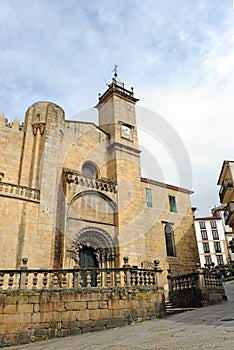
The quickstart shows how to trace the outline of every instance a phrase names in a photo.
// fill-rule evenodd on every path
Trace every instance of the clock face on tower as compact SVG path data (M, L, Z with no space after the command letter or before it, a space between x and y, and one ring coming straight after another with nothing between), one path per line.
M126 125L122 124L121 127L121 136L129 139L130 137L131 139L132 133L132 128L128 125Z

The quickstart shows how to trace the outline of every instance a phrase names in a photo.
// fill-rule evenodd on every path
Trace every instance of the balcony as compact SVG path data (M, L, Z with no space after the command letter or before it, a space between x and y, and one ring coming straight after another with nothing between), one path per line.
M224 181L221 187L219 192L220 202L223 203L227 203L234 199L234 192L233 181L232 179L228 179Z
M231 201L227 206L225 212L224 211L224 216L225 224L230 226L231 228L232 226L233 221L234 223L234 201Z

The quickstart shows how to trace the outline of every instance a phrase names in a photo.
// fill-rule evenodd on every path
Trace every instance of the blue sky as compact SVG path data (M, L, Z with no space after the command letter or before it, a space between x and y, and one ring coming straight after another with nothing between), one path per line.
M234 19L233 4L231 0L121 0L117 1L41 0L0 0L0 15L0 113L4 113L9 120L16 118L23 120L25 111L32 103L42 100L52 101L63 107L68 119L80 111L88 109L96 104L98 93L105 91L105 81L110 82L114 63L119 65L119 77L128 86L134 86L136 96L140 98L139 105L154 111L164 118L179 136L188 154L192 169L192 177L191 186L195 193L192 197L192 204L199 207L198 215L209 215L211 206L219 204L218 195L217 179L224 159L234 159L232 135L234 126L234 100L233 96L234 76ZM188 184L179 182L174 170L170 170L171 164L175 162L166 146L154 144L153 140L148 146L160 165L164 175L160 179L182 186ZM150 177L158 179L147 160L143 165ZM144 147L144 134L139 140ZM92 112L89 118L96 122ZM167 157L163 156L166 148Z

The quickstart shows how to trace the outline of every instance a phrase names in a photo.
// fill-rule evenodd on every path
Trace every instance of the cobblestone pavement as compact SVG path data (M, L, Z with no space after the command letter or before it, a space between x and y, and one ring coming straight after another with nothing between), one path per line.
M234 283L228 283L225 286L228 297L228 301L221 304L198 309L180 314L173 315L167 318L148 321L121 328L117 328L96 333L88 333L66 338L44 341L33 344L10 347L6 349L25 349L40 350L44 349L49 350L139 350L189 349L198 349L215 350L217 349L234 350Z

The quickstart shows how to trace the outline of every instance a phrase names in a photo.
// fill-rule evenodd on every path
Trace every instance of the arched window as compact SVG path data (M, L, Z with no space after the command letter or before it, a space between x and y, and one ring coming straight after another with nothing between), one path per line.
M98 173L98 169L97 168L93 163L89 162L85 162L82 166L82 175L86 177L95 178L97 178Z
M171 224L167 222L164 229L165 235L166 246L167 256L170 256L175 257L176 255L175 249L174 236L173 228Z

